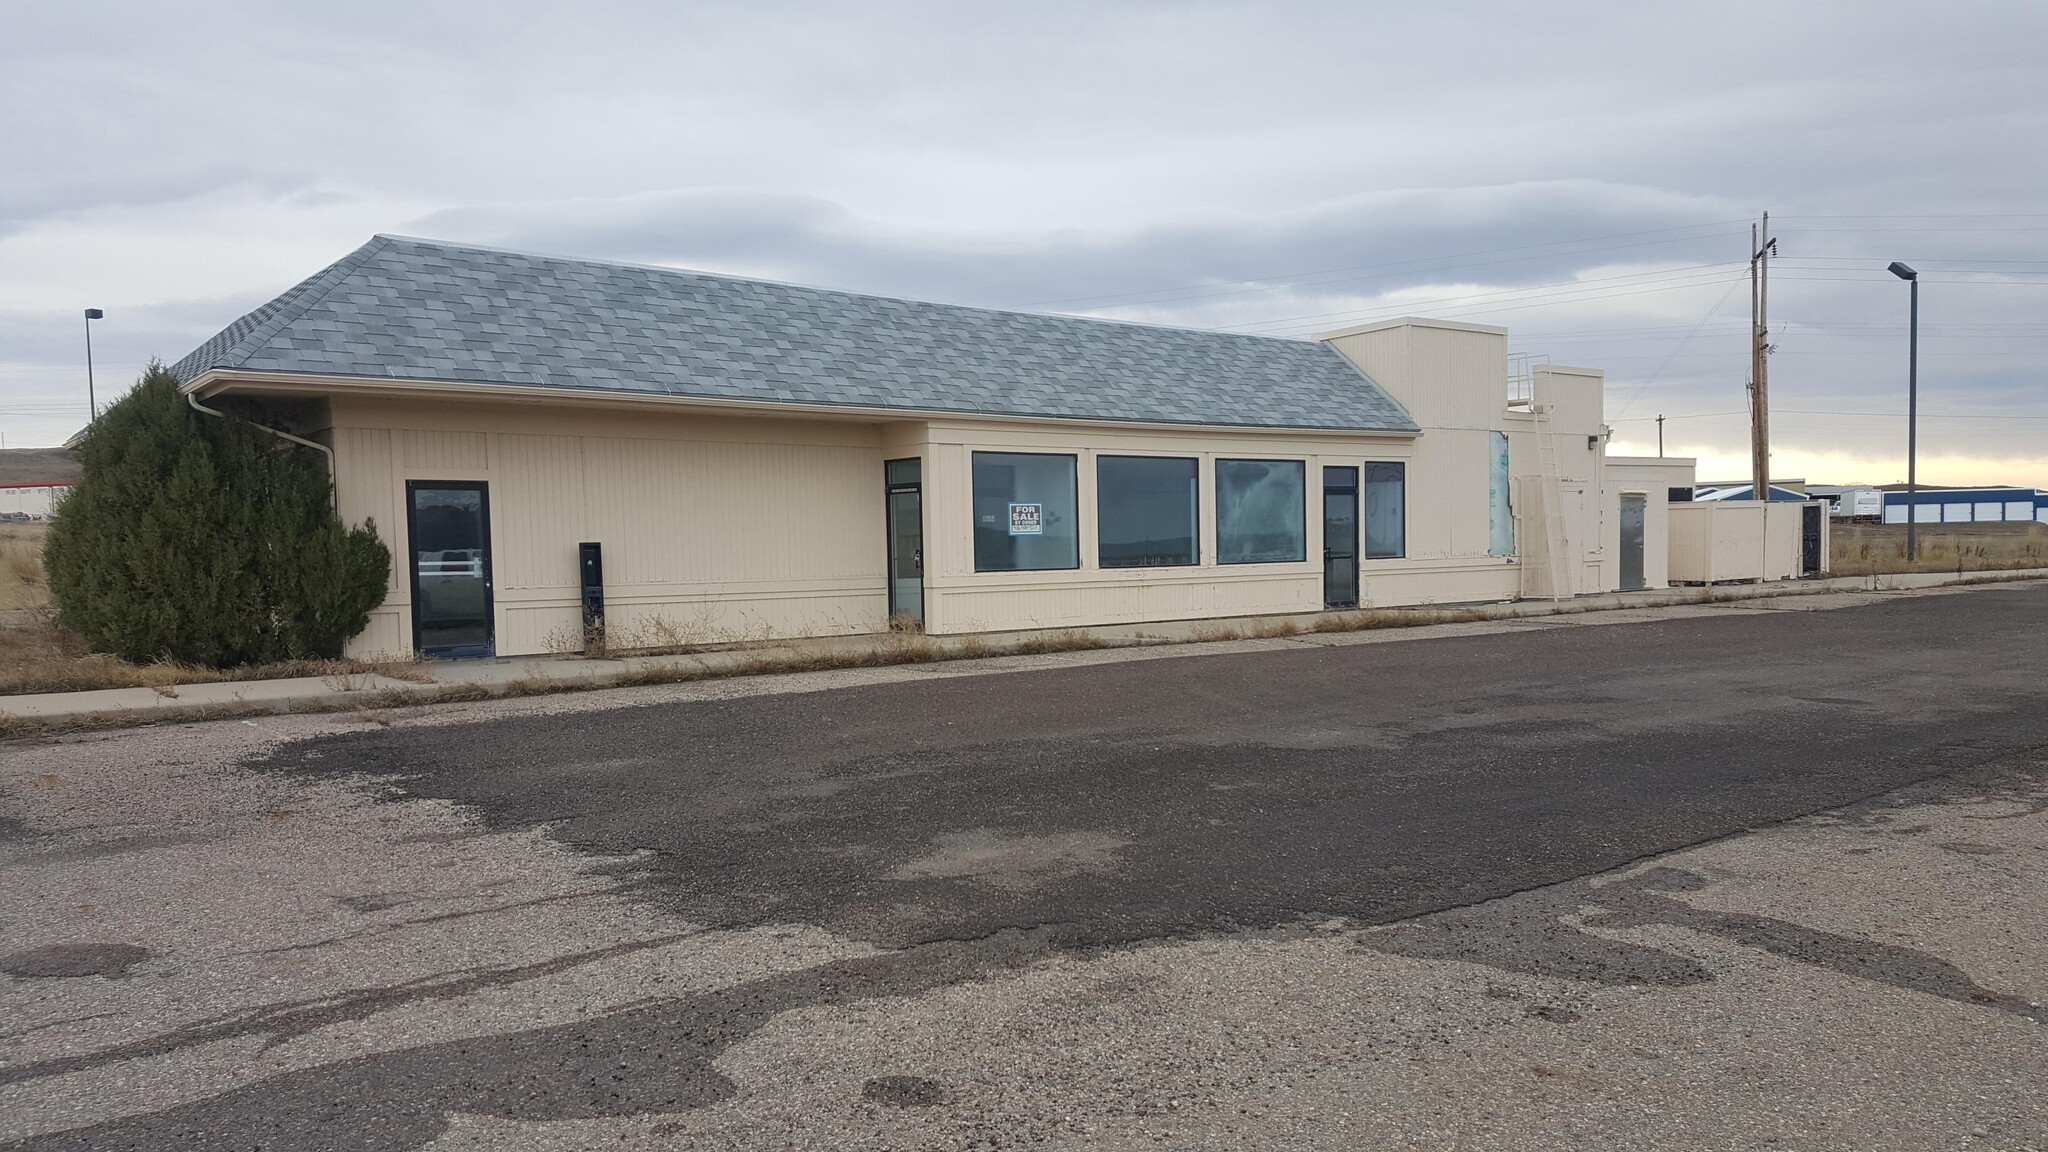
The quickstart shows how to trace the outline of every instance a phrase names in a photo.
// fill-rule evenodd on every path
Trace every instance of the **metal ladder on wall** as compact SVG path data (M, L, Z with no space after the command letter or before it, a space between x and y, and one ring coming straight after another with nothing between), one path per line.
M1563 518L1562 479L1558 450L1550 419L1552 404L1533 401L1530 405L1536 439L1538 470L1537 480L1542 524L1542 556L1534 574L1538 576L1528 594L1533 597L1563 600L1571 597Z

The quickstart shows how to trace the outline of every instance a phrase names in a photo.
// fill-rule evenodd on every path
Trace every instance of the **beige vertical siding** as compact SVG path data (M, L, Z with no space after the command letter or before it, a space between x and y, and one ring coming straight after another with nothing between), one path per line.
M1508 401L1507 358L1507 329L1459 322L1409 319L1366 326L1320 337L1349 358L1406 408L1423 429L1496 429Z
M589 539L604 544L608 620L621 638L667 644L877 631L886 625L884 459L918 457L923 465L926 623L931 632L956 633L1316 611L1323 605L1321 469L1398 461L1407 467L1407 556L1360 562L1361 602L1372 606L1512 599L1522 585L1517 558L1490 556L1489 475L1493 433L1508 433L1512 474L1525 479L1535 471L1534 420L1508 408L1504 331L1475 325L1421 322L1363 329L1330 338L1418 417L1420 435L1159 428L963 419L897 420L842 414L739 415L593 399L577 402L437 401L332 397L342 510L352 520L372 515L403 562L406 480L483 480L490 484L498 652L532 654L574 645L578 626L576 544ZM971 458L976 450L1057 453L1076 457L1080 567L1061 571L975 572ZM1201 563L1175 568L1102 569L1097 561L1096 460L1103 453L1194 457L1198 461ZM1533 385L1555 409L1550 424L1563 477L1571 589L1605 591L1616 577L1600 444L1600 376L1580 370L1543 368ZM1231 458L1302 460L1307 548L1298 562L1227 565L1217 563L1215 461ZM372 653L410 646L410 606L402 561L387 600L353 650Z
M608 621L618 636L653 643L700 643L879 630L885 624L879 426L872 423L692 415L482 402L455 404L338 397L332 402L341 512L351 521L374 517L396 560L390 594L350 651L365 655L411 647L405 494L408 480L481 480L489 483L497 649L502 656L572 648L580 627L577 544L589 540L604 545Z
M1606 460L1607 500L1612 512L1609 530L1609 550L1615 558L1614 583L1619 585L1619 499L1622 493L1641 493L1645 498L1644 553L1644 575L1647 588L1665 588L1670 582L1669 560L1671 539L1669 489L1694 485L1695 462L1692 458L1610 457Z
M394 557L385 602L371 614L366 630L350 643L351 655L399 654L411 650L408 583L404 564L406 524L403 507L403 484L393 485L393 478L402 472L396 466L392 430L387 428L338 426L331 431L336 462L336 491L338 512L350 524L371 520Z
M1517 550L1525 557L1541 557L1541 543L1520 538L1550 514L1562 520L1564 556L1561 572L1567 595L1610 590L1618 583L1618 557L1606 541L1613 524L1604 499L1603 379L1595 370L1546 365L1533 368L1532 399L1547 408L1543 434L1530 411L1508 407L1506 329L1460 322L1411 319L1385 322L1321 336L1409 409L1424 432L1415 443L1409 466L1409 563L1372 582L1372 597L1382 604L1504 598L1525 592L1519 568L1498 572L1504 561L1490 557L1490 458L1493 431L1507 433L1518 523ZM1538 435L1549 435L1558 467L1559 508L1542 508ZM1454 570L1420 576L1415 561L1444 561Z
M1669 507L1671 540L1670 578L1690 582L1784 579L1800 575L1801 502L1731 500L1674 504Z

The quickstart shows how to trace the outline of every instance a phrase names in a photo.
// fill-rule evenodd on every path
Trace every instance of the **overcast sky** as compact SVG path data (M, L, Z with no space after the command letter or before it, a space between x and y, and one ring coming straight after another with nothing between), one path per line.
M948 302L1073 312L1294 336L1406 312L1508 325L1513 347L1540 360L1605 368L1618 451L1654 451L1656 414L1667 413L1667 451L1702 456L1702 473L1746 475L1747 221L1769 208L1781 243L1773 294L1775 473L1838 481L1903 480L1906 287L1882 271L1895 258L1923 268L1923 481L2048 483L2048 3L2011 2L1691 4L1043 3L524 3L170 4L109 0L81 7L0 0L0 429L8 446L57 443L79 427L85 408L81 309L105 308L94 335L101 398L130 385L149 356L175 359L238 316L382 232L723 271Z

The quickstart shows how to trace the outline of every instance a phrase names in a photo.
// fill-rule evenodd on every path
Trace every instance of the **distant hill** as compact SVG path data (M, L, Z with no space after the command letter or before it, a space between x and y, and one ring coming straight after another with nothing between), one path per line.
M22 484L75 481L82 477L82 468L73 454L64 448L25 448L21 449L0 449L0 484Z

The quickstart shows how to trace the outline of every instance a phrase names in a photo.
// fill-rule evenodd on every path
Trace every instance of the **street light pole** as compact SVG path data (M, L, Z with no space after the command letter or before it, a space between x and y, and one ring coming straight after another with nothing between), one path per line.
M1894 261L1887 270L1910 283L1909 356L1909 401L1907 507L1907 562L1917 561L1916 531L1917 519L1917 339L1918 287L1917 272L1906 264Z
M104 311L96 308L84 309L86 349L88 376L89 422L97 417L94 382L91 338L92 320L104 318Z

